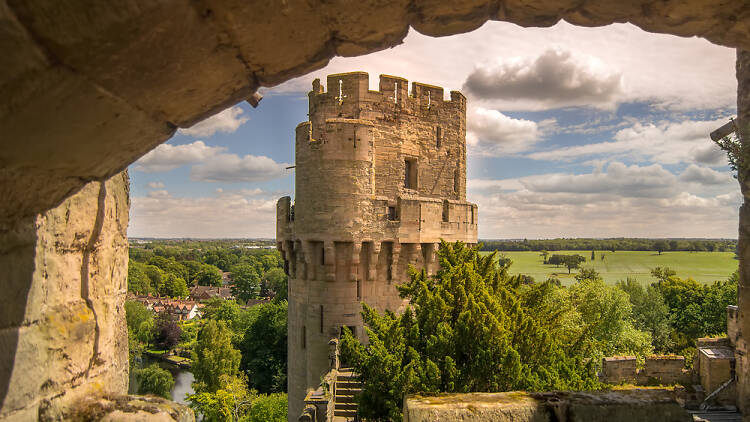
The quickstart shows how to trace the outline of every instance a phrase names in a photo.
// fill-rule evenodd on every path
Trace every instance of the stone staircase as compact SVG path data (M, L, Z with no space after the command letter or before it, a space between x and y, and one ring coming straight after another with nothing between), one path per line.
M356 420L357 406L354 396L361 391L361 384L357 379L356 375L352 372L351 368L340 368L335 383L334 416L333 422L352 422Z

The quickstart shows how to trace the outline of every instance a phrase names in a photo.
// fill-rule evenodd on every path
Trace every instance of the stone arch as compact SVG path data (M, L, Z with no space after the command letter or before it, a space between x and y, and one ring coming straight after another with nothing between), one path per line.
M122 321L88 323L97 306L110 306L119 312L126 275L121 270L128 257L123 226L127 224L127 185L113 176L174 134L178 127L186 127L237 102L252 98L258 87L269 87L325 66L331 57L361 55L400 44L410 27L426 35L440 37L474 30L489 20L507 21L526 27L552 25L562 19L579 26L598 26L627 21L645 30L682 36L701 36L714 43L738 49L738 114L746 139L750 137L750 10L744 1L653 0L623 1L577 0L468 0L324 2L317 4L301 0L262 3L233 0L169 0L149 5L125 3L116 6L91 0L65 4L51 0L0 0L0 47L5 59L0 72L0 238L3 242L0 264L2 286L21 295L11 313L0 318L3 340L0 347L0 418L22 418L37 414L37 407L58 405L70 383L84 384L96 376L112 385L122 383L122 356L116 356L103 368L94 363L108 352L92 347L94 352L81 377L32 391L9 404L12 373L33 365L35 356L22 356L14 349L25 340L19 332L49 329L50 314L26 321L42 305L31 296L41 288L65 283L65 271L48 277L46 267L51 261L80 260L79 270L95 255L116 275L77 297L85 329L122 342ZM750 249L746 248L750 230L750 206L744 204L740 212L740 332L750 333ZM746 342L742 342L743 354L739 395L745 398L750 390ZM748 173L740 171L740 185L746 198L750 198ZM70 221L66 208L85 210L78 221ZM97 215L110 239L107 244L96 228ZM89 242L65 238L66 231L77 231ZM57 236L74 245L57 251ZM108 178L109 191L101 196L101 187Z

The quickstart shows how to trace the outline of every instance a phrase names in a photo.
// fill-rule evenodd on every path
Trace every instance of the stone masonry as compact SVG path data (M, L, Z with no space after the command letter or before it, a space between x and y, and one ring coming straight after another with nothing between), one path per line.
M316 80L309 95L309 120L296 128L296 196L294 206L289 197L280 198L277 209L277 245L283 256L289 277L288 373L289 385L289 421L299 416L307 389L317 388L323 375L328 371L328 342L341 334L342 327L350 327L361 340L366 340L360 314L362 301L380 310L400 311L404 305L395 286L407 279L409 265L434 273L437 269L436 253L440 240L477 243L477 205L466 202L466 99L460 92L452 91L449 100L445 100L443 88L414 82L410 93L405 78L380 75L379 91L370 91L368 73L354 72L327 76L328 91Z

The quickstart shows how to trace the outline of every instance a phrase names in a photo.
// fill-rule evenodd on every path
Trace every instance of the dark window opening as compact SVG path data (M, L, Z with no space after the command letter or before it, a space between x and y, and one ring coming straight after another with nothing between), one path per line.
M357 278L356 285L357 300L361 300L361 281L358 279Z
M475 224L475 214L474 207L471 207L471 224Z
M459 171L457 168L454 172L453 189L454 193L458 193L459 191Z
M449 204L447 200L444 200L443 202L442 219L443 222L449 222Z
M294 205L291 205L290 210L289 217L291 222L295 220L295 210Z
M417 189L417 175L418 171L417 167L417 163L415 159L405 159L404 185L405 188L410 189Z
M325 247L324 245L321 249L320 256L321 257L320 261L320 265L325 265Z
M398 219L396 208L395 206L391 206L387 207L387 219L390 221L397 221Z
M352 335L356 338L357 335L356 326L341 326L340 331L340 337L343 337L344 329L347 328L351 331Z
M303 326L302 329L301 348L304 349L306 348L306 326Z
M441 127L437 127L436 130L436 147L439 149L441 147L442 133Z
M320 305L320 333L323 333L324 331L324 306L322 305Z

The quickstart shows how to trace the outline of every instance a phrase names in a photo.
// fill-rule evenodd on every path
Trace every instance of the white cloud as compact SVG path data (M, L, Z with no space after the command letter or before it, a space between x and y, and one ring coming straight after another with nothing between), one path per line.
M238 192L225 193L215 196L207 196L195 198L185 197L175 197L163 190L158 194L150 194L145 197L132 197L131 220L127 235L134 237L200 237L204 238L231 237L275 237L276 197L249 197Z
M645 160L666 164L689 163L700 163L716 165L726 164L720 150L710 140L709 133L721 124L723 119L709 121L664 122L645 124L637 122L630 127L617 131L612 141L580 145L530 153L526 157L538 160L556 161L595 157L607 157L611 159L622 159Z
M608 67L597 58L579 54L560 48L549 48L536 57L523 57L501 58L494 64L479 65L468 75L462 89L467 95L480 100L499 100L505 103L506 107L521 108L555 108L569 106L597 106L611 109L623 92L622 74Z
M473 32L448 37L434 38L422 35L412 30L401 45L360 57L335 57L325 68L283 84L273 90L279 92L309 92L313 78L320 78L325 83L326 74L359 70L370 72L372 89L377 89L378 81L377 74L384 73L402 76L410 80L444 86L446 91L459 89L478 63L491 58L506 59L512 57L540 57L551 44L582 57L594 57L624 76L620 101L652 101L671 109L710 109L736 106L735 50L714 45L704 39L680 37L646 32L630 24L615 24L604 27L583 28L561 21L550 28L524 28L505 22L489 22ZM520 106L510 103L508 109L518 110ZM545 103L539 99L534 108L540 108Z
M235 154L219 154L209 157L191 168L190 176L192 180L196 181L213 182L253 182L269 180L287 175L286 167L291 165L287 163L278 163L266 156L245 155L243 158Z
M152 189L160 189L165 187L164 183L160 182L149 182L147 186Z
M484 155L500 155L504 153L513 153L529 149L535 143L539 140L540 132L537 123L523 119L515 119L505 115L498 111L478 107L469 109L467 120L467 144L477 153Z
M723 184L734 183L734 179L729 172L719 172L707 167L701 167L691 163L683 172L679 177L681 181L696 183L704 185L719 185Z
M202 141L196 141L192 143L181 145L161 144L134 163L134 169L140 171L152 173L153 172L164 172L169 171L181 166L202 161L217 154L227 149L223 147L214 147L208 146Z
M179 133L190 136L197 137L209 137L218 132L229 133L233 133L242 125L249 120L241 115L245 112L238 106L233 106L198 123L189 128L183 129L179 129Z

